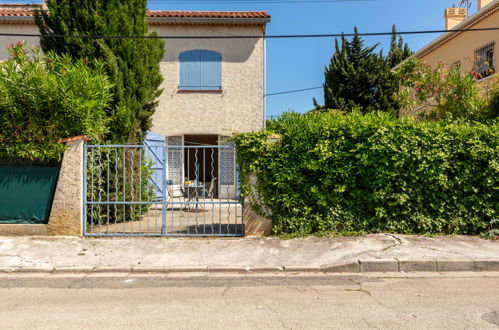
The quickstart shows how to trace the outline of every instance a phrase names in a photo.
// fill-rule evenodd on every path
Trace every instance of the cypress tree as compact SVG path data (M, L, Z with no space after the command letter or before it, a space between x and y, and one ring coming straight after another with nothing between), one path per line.
M35 16L36 23L42 35L41 47L44 52L52 51L58 54L68 54L74 58L85 58L90 63L97 58L104 62L106 72L114 84L114 99L108 115L112 120L108 140L116 143L133 142L140 142L151 125L151 117L157 106L157 99L161 92L160 87L162 80L159 63L164 54L164 43L161 39L73 38L59 38L52 35L86 35L109 36L155 36L155 32L149 32L146 16L146 0L46 0L47 11L37 10Z
M355 35L351 41L342 36L341 41L341 46L337 39L334 44L336 50L332 57L329 65L325 69L324 95L325 101L325 106L317 109L336 109L344 111L350 111L357 109L366 112L379 110L384 111L397 111L397 104L393 97L397 89L396 81L382 52L374 52L378 45L365 47L364 42L358 34L357 28L355 28Z
M407 43L404 43L403 38L399 35L397 40L397 34L396 25L392 25L392 35L391 39L390 50L387 59L389 68L393 68L408 58L413 54Z

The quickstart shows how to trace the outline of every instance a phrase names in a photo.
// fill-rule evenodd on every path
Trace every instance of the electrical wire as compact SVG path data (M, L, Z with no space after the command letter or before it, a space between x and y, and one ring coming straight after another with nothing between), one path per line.
M295 93L299 92L312 90L321 89L324 87L322 86L317 86L319 87L314 87L301 89L285 91L281 92L269 93L264 95L265 97L270 96L286 94Z
M113 36L91 35L51 35L45 36L38 34L4 33L0 33L0 36L15 37L31 37L70 38L95 39L245 39L264 38L268 39L295 38L312 38L349 37L357 35L360 36L383 36L394 35L393 31L389 32L359 33L356 33L313 34L299 35L292 35L242 36L238 35L208 36ZM494 31L499 30L499 27L492 27L488 28L461 29L445 30L430 30L408 31L397 31L395 35L425 34L444 33L478 32L479 31ZM324 87L321 86L308 88L264 94L265 97L277 95L287 94L319 89Z
M151 4L201 4L205 5L220 4L300 4L329 3L352 2L361 2L378 1L376 0L244 0L210 0L206 1L194 0L185 0L181 1L177 0L172 1L164 0L148 0L147 2ZM18 3L18 0L2 0L7 4ZM38 0L27 2L27 4L42 4L42 1Z
M205 5L220 4L312 4L329 3L352 2L363 2L376 1L374 0L307 0L281 0L283 1L275 0L252 0L240 1L234 0L220 1L222 0L208 1L204 2L204 1L189 0L181 1L167 1L153 0L149 0L148 3L155 4L201 4Z
M110 35L106 36L102 35L50 35L14 33L0 33L0 36L13 37L28 37L63 38L101 39L253 39L257 38L274 39L297 38L320 38L343 37L352 37L356 35L365 37L374 36L405 35L425 34L448 33L476 32L485 31L494 31L499 30L499 27L491 27L487 28L459 29L445 30L446 29L433 30L398 31L396 33L390 32L354 33L313 34L293 35L294 34L282 35L229 35L207 36L170 36L166 35L152 36L130 36Z

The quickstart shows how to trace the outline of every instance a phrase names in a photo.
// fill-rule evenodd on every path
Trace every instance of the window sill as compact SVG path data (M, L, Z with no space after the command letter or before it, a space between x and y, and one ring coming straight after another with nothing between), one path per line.
M206 93L215 94L219 94L223 93L223 90L177 90L177 93L187 94L190 93Z
M481 83L486 81L494 77L494 74L492 74L488 76L483 78L478 79L477 82Z

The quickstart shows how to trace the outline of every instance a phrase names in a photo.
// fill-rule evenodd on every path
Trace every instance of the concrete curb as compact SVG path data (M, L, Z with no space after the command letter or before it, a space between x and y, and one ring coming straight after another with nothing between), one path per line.
M102 266L97 267L87 266L60 267L46 266L14 267L14 266L0 267L0 273L9 274L21 273L25 274L34 273L53 273L58 274L81 273L133 273L137 274L158 273L237 273L241 274L260 273L285 273L300 272L323 273L329 274L336 273L407 272L488 272L499 271L499 259L497 260L358 260L354 262L341 263L329 265L316 266L202 266L163 267L159 266L134 266L124 267Z

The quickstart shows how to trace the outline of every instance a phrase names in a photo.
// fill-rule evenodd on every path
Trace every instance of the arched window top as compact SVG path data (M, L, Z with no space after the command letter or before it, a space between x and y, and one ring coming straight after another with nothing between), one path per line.
M216 51L206 50L191 50L180 53L179 57L180 65L180 79L179 90L190 91L218 91L222 89L221 82L221 65L222 55Z

